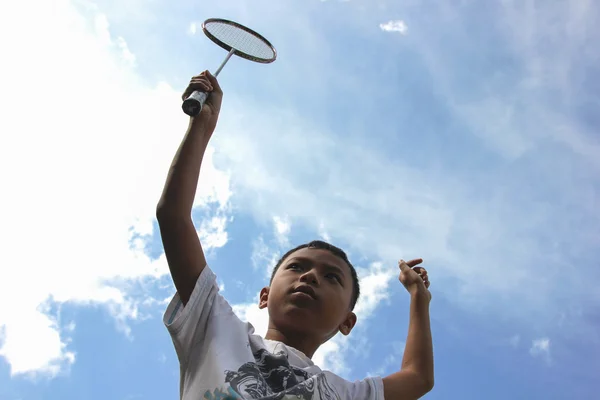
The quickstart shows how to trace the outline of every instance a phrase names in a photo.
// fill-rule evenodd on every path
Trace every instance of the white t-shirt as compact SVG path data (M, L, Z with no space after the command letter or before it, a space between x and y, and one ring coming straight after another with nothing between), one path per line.
M242 322L234 313L228 302L220 295L215 275L207 265L198 279L189 301L185 307L176 293L167 308L163 320L172 338L180 364L180 399L185 400L230 400L247 399L280 400L384 400L382 378L368 378L361 381L349 382L328 371L323 371L301 352L280 342L265 339L255 334L252 324Z

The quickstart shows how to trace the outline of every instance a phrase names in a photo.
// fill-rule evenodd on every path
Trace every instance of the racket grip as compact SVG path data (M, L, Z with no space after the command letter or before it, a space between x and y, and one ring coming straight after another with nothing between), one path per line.
M197 116L200 112L208 96L207 92L193 91L188 98L183 101L182 105L182 109L184 113L191 117Z

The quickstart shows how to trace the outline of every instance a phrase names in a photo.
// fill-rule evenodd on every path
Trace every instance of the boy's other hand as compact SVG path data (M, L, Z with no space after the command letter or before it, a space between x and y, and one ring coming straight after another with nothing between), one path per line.
M197 118L207 119L207 122L213 122L215 125L221 108L223 93L217 80L209 71L204 71L199 75L192 77L188 86L185 90L182 96L182 100L184 100L193 92L197 90L198 91L209 93L208 97L202 108L201 112Z
M415 295L423 293L427 296L428 300L431 300L431 294L428 289L430 285L426 269L417 266L424 261L421 259L414 259L407 262L400 260L399 265L400 271L399 280L411 295Z

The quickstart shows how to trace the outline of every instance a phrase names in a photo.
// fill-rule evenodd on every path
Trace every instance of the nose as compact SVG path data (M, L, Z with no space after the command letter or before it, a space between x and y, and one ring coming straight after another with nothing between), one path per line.
M300 281L307 284L312 285L318 286L319 284L318 278L316 273L315 273L313 269L310 269L300 276Z

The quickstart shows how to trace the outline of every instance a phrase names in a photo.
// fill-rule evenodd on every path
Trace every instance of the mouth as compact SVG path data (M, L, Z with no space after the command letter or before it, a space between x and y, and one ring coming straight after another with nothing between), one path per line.
M294 293L302 293L307 295L311 297L312 299L317 300L317 298L316 294L314 290L311 286L306 285L302 285L297 287L291 292Z

